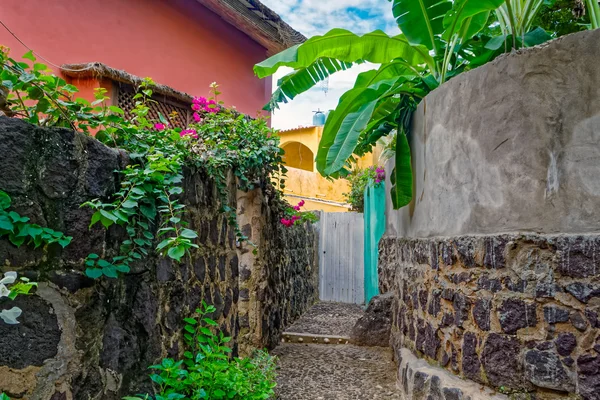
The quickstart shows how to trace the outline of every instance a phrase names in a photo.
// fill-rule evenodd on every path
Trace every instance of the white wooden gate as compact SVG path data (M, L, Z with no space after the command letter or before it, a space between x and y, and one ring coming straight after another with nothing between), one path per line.
M364 224L363 213L332 213L322 212L320 218L320 244L319 248L320 256L319 287L321 300L347 303L364 304Z

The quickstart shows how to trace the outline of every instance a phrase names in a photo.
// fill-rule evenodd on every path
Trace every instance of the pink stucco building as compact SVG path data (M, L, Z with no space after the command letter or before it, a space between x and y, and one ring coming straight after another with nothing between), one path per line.
M66 80L80 88L82 97L90 98L94 87L107 87L114 103L127 108L128 94L137 77L152 77L156 82L166 86L157 92L167 104L184 107L190 95L207 95L210 83L217 81L223 93L222 98L228 106L234 106L243 113L254 115L267 103L271 93L271 81L255 78L252 68L254 64L290 46L302 42L305 38L280 19L275 13L256 0L69 0L51 1L29 0L2 0L0 19L20 39L37 53L58 66L67 66L71 70L55 68ZM11 48L11 56L17 59L28 50L0 25L0 43ZM91 69L88 63L97 63Z

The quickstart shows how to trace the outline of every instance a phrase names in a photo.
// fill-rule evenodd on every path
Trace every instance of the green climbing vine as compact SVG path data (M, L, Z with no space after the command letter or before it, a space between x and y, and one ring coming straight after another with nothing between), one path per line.
M57 243L64 248L71 242L72 237L66 236L62 233L36 224L29 223L30 219L22 216L14 211L9 211L12 201L9 195L0 189L0 237L7 237L12 244L18 247L24 244L33 244L35 248L45 244Z
M281 165L282 151L279 147L279 140L262 117L253 119L224 107L216 83L211 85L209 98L195 97L192 104L194 121L185 129L173 126L177 113L167 115L159 114L158 121L150 118L154 83L149 77L142 81L134 98L135 106L128 116L118 107L109 104L106 89L95 89L95 99L92 103L75 97L78 89L50 73L45 65L37 62L31 51L24 56L25 61L18 62L8 56L7 48L0 48L0 59L2 66L0 92L0 111L38 125L67 127L91 134L106 145L128 151L130 164L122 171L119 191L109 198L94 199L81 205L93 209L90 228L99 223L107 229L114 225L121 226L127 236L114 254L90 254L85 258L86 274L93 278L107 277L116 278L121 273L129 272L132 264L154 252L179 261L193 248L199 247L193 242L199 235L185 223L185 206L180 200L183 190L183 166L204 170L215 182L219 196L220 206L230 225L234 226L238 240L247 240L237 225L236 210L229 206L230 190L228 175L232 170L241 190L249 190L264 183L266 177L280 178L284 171Z

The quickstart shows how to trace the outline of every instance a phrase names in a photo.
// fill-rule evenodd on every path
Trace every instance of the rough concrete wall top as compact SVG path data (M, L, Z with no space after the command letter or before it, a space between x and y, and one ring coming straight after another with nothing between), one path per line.
M600 29L567 36L542 46L503 56L491 63L455 78L427 96L414 115L411 142L415 180L413 204L397 213L390 212L387 235L422 237L518 231L577 233L597 231L600 223Z

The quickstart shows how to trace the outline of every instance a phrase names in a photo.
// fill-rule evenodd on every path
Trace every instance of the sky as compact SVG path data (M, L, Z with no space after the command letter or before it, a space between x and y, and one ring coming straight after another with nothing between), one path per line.
M321 35L333 28L342 28L347 29L357 34L361 34L380 29L389 34L398 34L399 32L391 11L391 3L387 0L261 0L264 4L280 15L289 25L309 38L315 35ZM345 71L339 72L330 77L325 91L323 85L318 85L314 88L298 96L292 101L286 104L281 104L280 109L275 111L272 117L272 126L280 130L312 125L313 111L321 110L326 111L335 108L341 95L353 86L358 73L375 68L373 64L362 64ZM275 90L276 80L293 70L289 68L281 68L275 76L274 83Z

